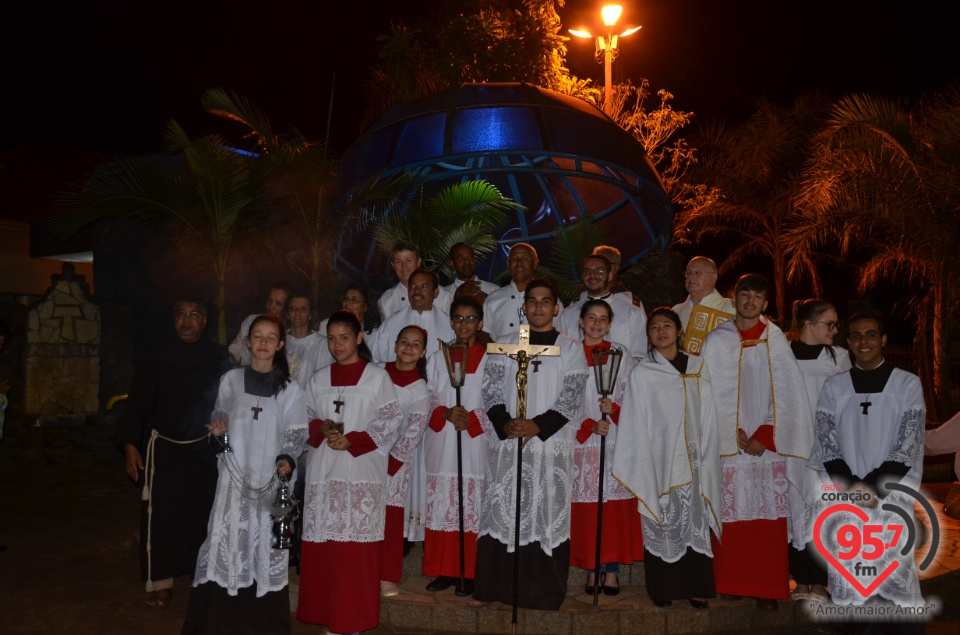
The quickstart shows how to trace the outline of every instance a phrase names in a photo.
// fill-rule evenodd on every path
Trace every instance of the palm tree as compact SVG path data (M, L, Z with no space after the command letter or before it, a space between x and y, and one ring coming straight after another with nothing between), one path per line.
M784 239L803 222L795 201L801 182L800 177L810 140L819 119L825 111L826 103L819 95L808 95L799 97L789 109L763 101L748 122L736 128L715 125L702 128L693 141L699 152L699 164L687 174L691 183L710 183L716 189L697 204L691 205L676 218L674 237L679 242L694 243L708 236L728 236L738 242L729 255L720 265L720 275L738 266L749 255L763 255L771 260L774 272L775 302L779 321L783 324L788 314L786 296L787 284L807 275L812 279L815 294L822 294L813 258L802 258Z
M109 219L129 219L166 230L172 242L196 247L205 255L216 281L217 332L220 343L226 343L225 308L225 278L235 241L259 229L264 210L256 205L255 191L258 177L249 158L226 146L223 139L216 135L208 135L192 141L175 121L170 121L163 132L165 150L181 157L186 170L139 158L120 159L101 166L80 191L67 194L63 212L54 219L53 226L61 235L70 236L91 223Z
M311 282L311 298L317 300L323 283L332 271L333 232L328 230L339 223L338 207L333 204L333 192L336 186L336 166L328 155L326 145L310 141L298 132L276 133L265 115L255 104L234 91L218 88L205 90L201 102L202 107L212 114L245 125L254 141L255 162L262 174L258 196L264 206L279 213L283 222L290 226L298 248L276 247L276 237L267 236L267 246L281 252L289 267Z
M950 414L948 345L950 316L955 311L960 263L955 255L955 232L960 206L960 90L956 85L911 108L898 99L859 94L842 99L834 106L824 127L814 139L815 152L805 173L798 201L806 227L791 236L793 248L804 254L833 246L843 256L870 254L859 268L859 292L898 278L909 283L914 294L905 307L917 322L915 343L921 359L921 375L930 332L933 354L933 389L941 419Z
M403 241L418 245L425 266L452 279L455 274L449 264L449 253L453 245L462 242L471 245L479 261L492 254L498 244L492 233L507 221L509 212L525 210L523 206L503 196L496 187L483 180L467 181L447 186L430 198L423 198L424 182L417 173L402 173L390 179L370 181L364 190L357 194L354 206L360 209L361 227L370 227L381 251L389 254L394 244Z

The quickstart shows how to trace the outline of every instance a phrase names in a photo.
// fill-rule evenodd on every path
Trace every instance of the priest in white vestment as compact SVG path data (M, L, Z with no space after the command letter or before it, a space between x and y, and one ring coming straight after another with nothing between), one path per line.
M730 314L735 314L733 301L722 296L715 288L717 280L717 266L712 259L702 256L698 256L691 259L687 266L684 276L684 283L689 295L685 301L674 306L673 310L679 315L683 329L687 330L693 307L698 305L717 310Z
M439 349L438 339L448 342L455 338L449 323L449 316L435 305L439 295L437 275L428 269L418 269L409 276L409 307L401 309L386 319L371 339L370 348L374 362L383 364L393 359L395 343L401 331L411 324L422 328L428 333L427 356L431 355Z
M579 299L568 305L557 321L559 331L576 340L583 340L579 325L580 309L587 300L605 300L610 306L614 316L607 339L624 345L633 359L638 360L647 354L646 316L642 303L633 305L631 293L613 293L612 286L615 278L610 261L604 255L592 254L585 259L581 271L581 277L586 288Z

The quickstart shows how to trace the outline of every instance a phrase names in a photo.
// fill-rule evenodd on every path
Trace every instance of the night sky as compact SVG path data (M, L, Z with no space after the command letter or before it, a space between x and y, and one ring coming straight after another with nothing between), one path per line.
M193 136L227 127L198 108L203 89L218 86L236 89L263 107L277 128L292 124L311 138L323 139L333 77L336 72L332 140L342 149L358 136L358 114L364 107L361 85L375 56L374 39L394 20L409 19L429 10L438 0L330 2L170 0L160 3L93 0L71 4L23 3L4 9L5 32L0 45L0 151L28 137L108 153L147 153L159 150L159 130L167 118L177 118ZM653 89L665 88L675 95L674 107L695 112L698 119L747 117L761 96L786 104L802 92L819 89L834 97L859 90L912 97L946 87L960 75L960 2L953 0L886 1L839 0L790 3L773 0L637 0L624 3L623 28L642 23L642 30L622 41L622 52L614 67L614 81L649 77ZM602 67L593 60L593 43L573 38L568 44L568 65L576 75L602 80ZM565 29L599 24L597 4L583 0L569 0L561 13Z

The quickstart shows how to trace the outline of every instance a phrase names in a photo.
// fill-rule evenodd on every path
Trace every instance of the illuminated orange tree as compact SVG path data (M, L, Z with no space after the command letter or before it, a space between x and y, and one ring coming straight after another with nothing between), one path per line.
M950 415L949 382L949 326L956 307L960 262L956 255L956 227L960 212L960 89L953 87L911 108L898 99L859 94L842 99L833 108L821 131L813 138L814 150L797 199L803 223L791 234L788 245L804 258L813 257L814 250L832 249L849 258L870 254L859 268L859 292L894 279L908 284L913 293L904 305L917 324L915 346L923 375L927 358L932 358L932 382L940 418ZM923 354L932 348L932 356Z
M783 324L788 314L786 295L788 283L809 275L816 294L820 296L820 285L814 259L788 244L786 237L804 221L795 203L810 142L820 118L825 113L826 103L820 96L799 97L791 107L781 107L765 101L760 103L757 112L742 126L730 127L719 124L703 127L692 137L698 153L698 161L687 176L689 183L710 183L710 189L703 189L676 218L674 240L693 244L708 236L729 240L730 254L718 265L722 275L753 255L764 256L771 261L774 273L775 303L779 322Z

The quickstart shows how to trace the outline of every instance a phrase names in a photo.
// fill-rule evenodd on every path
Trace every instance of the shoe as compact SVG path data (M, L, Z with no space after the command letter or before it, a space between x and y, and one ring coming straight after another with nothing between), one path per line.
M399 586L395 583L387 581L381 580L380 583L380 592L382 597L393 597L399 595L400 591Z
M688 600L691 606L695 609L708 609L708 601L706 600L697 599L693 598L689 598Z
M607 572L601 575L601 585L603 593L608 596L617 596L620 592L619 581L616 587L606 585Z
M169 605L172 600L172 589L167 588L154 591L149 595L145 603L148 608L156 608L160 609L165 608Z
M595 585L590 583L591 578L594 578L594 573L588 574L587 582L584 588L585 594L589 595L593 595L595 591Z
M777 612L779 609L778 603L775 599L761 598L757 598L756 601L757 608L762 611L769 612Z
M830 600L829 594L824 586L820 585L812 585L808 598L810 601L822 604L828 603Z
M459 580L446 576L439 576L426 585L426 590L432 592L439 592L447 589L454 585Z
M666 608L672 606L672 601L668 600L664 601L653 601L654 605L660 608Z
M804 584L800 584L790 595L790 599L794 601L802 601L811 599L811 592L808 586Z
M466 597L472 595L474 587L474 581L468 578L464 578L464 583L462 589L458 588L455 589L455 595L458 597ZM459 588L459 578L453 580Z

